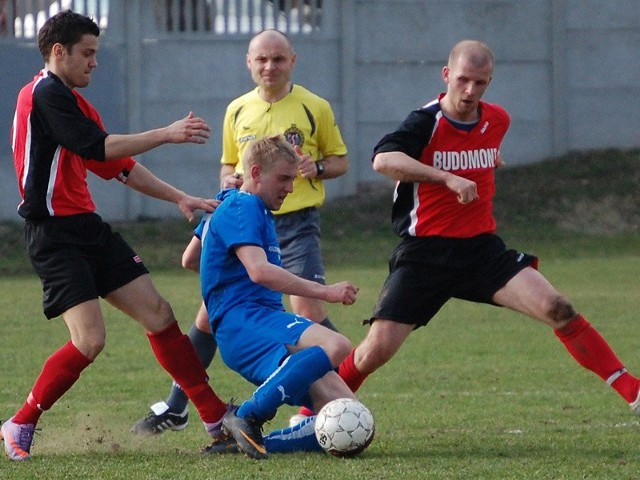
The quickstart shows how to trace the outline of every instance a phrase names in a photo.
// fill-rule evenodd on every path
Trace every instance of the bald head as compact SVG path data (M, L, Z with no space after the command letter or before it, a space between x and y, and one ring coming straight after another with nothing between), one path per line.
M262 31L254 36L250 41L248 48L248 52L250 52L256 48L256 46L261 45L264 43L275 44L280 44L284 46L290 51L288 52L293 52L293 46L291 41L288 36L284 33L278 30L272 29L268 29Z
M261 32L253 37L249 44L246 61L253 80L258 87L258 94L263 100L272 103L284 98L292 89L291 78L296 62L296 56L289 38L283 33L277 30L271 29Z
M452 49L449 56L448 63L449 67L452 67L455 63L464 58L467 61L475 68L483 68L490 67L493 71L494 63L494 56L489 46L483 42L475 40L463 40L455 45Z

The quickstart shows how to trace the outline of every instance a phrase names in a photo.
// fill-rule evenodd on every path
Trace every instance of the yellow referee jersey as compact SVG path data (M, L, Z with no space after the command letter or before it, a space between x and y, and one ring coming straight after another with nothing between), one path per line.
M251 141L267 136L281 134L293 145L299 146L304 153L310 155L316 161L332 155L347 155L347 149L342 138L329 102L298 85L293 85L290 93L280 100L274 103L265 102L258 94L258 87L232 101L227 107L223 125L223 150L221 163L235 166L236 172L243 174L241 160L248 145ZM325 198L325 191L322 179L318 178L309 179L298 176L294 181L294 191L287 196L280 210L274 213L281 214L321 205Z

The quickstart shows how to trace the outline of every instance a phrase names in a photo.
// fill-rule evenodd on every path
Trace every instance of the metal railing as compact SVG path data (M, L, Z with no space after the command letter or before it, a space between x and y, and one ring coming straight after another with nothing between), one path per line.
M321 27L322 13L322 0L154 0L155 25L159 32L171 34L179 34L183 32L219 35L249 34L258 32L264 29L275 28L290 34L308 34ZM46 19L62 10L69 9L90 16L104 30L108 29L109 15L109 0L0 0L0 38L24 39L32 41Z
M275 28L288 33L309 33L316 29L320 28L322 12L322 0L279 0L275 1L255 0L165 0L158 19L158 29L168 32L211 32L215 34L242 34L255 33L267 28Z
M109 0L0 0L0 36L31 40L35 38L39 29L47 19L62 10L69 9L92 17L102 29L106 29L108 24Z

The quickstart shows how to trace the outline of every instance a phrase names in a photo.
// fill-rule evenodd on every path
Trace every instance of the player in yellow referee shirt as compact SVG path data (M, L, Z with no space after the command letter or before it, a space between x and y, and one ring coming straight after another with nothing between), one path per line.
M286 198L280 210L276 211L276 226L283 267L298 276L324 284L324 269L320 246L320 221L318 209L325 199L324 180L336 178L347 172L349 162L346 149L329 102L299 85L293 84L291 79L297 57L289 38L278 30L266 30L253 37L249 44L246 62L256 88L232 101L227 108L223 124L223 149L220 174L222 188L239 187L242 183L242 156L250 141L267 136L282 134L296 149L301 158L298 175L294 182L294 190ZM153 405L149 414L134 424L132 432L142 434L159 434L166 430L181 430L188 425L188 399L175 383L168 398ZM206 309L202 305L188 334L206 368L212 361L216 347L210 331ZM333 329L322 300L291 296L290 301L293 312ZM183 266L197 270L199 265L200 244L195 238L183 254Z

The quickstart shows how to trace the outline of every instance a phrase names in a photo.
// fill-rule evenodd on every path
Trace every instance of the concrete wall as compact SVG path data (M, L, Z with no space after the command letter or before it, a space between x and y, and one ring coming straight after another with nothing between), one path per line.
M503 146L503 154L509 165L523 164L575 150L609 147L629 148L640 147L640 110L634 106L640 90L640 11L636 0L331 0L323 0L321 27L304 34L290 32L299 58L294 80L330 100L350 151L351 170L344 178L327 182L329 198L356 192L358 184L382 180L370 167L371 150L380 137L397 126L411 110L434 98L444 87L440 75L452 44L463 38L477 38L492 45L497 59L497 69L485 99L503 104L512 115L512 126ZM157 174L185 190L198 195L211 195L218 186L221 123L227 101L253 87L243 59L251 32L164 31L156 20L161 2L109 0L109 24L101 39L99 62L92 85L82 92L100 109L108 129L114 132L138 131L167 124L191 110L207 119L215 131L208 145L164 146L139 158ZM16 93L43 65L33 42L0 37L0 204L0 219L17 219L15 208L18 200L8 140ZM113 182L92 181L92 189L101 214L110 219L179 216L176 207L143 197ZM263 7L268 3L252 0Z

